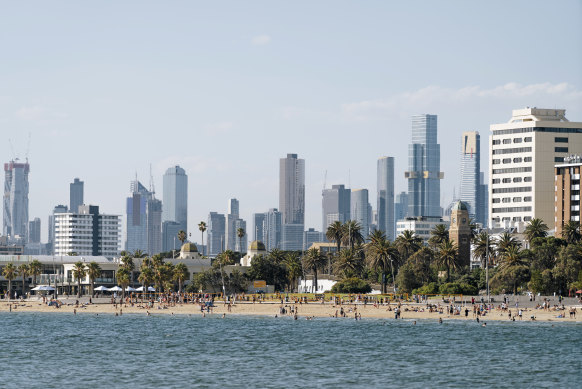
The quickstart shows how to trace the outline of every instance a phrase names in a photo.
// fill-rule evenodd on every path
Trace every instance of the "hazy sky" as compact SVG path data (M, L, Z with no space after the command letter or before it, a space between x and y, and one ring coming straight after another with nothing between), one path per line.
M483 135L483 167L487 170L487 138L490 124L509 121L512 109L528 106L565 108L570 121L582 121L582 1L292 1L136 1L3 1L0 5L0 154L3 162L14 157L7 139L12 139L16 156L24 158L30 133L30 218L40 217L45 241L47 216L56 204L68 204L69 184L75 176L85 181L85 202L98 205L104 213L123 214L130 181L136 176L147 186L151 163L158 198L162 198L162 175L167 168L178 163L189 174L189 227L195 241L200 239L195 225L211 211L226 212L228 198L237 197L249 231L252 227L251 215L278 206L278 159L291 152L306 160L306 226L321 229L321 192L326 169L328 185L351 182L351 188L369 188L373 207L376 201L376 158L385 155L396 157L396 191L406 190L407 147L410 140L410 116L417 113L437 114L444 179L441 198L443 206L451 200L454 188L458 188L461 131L478 130Z

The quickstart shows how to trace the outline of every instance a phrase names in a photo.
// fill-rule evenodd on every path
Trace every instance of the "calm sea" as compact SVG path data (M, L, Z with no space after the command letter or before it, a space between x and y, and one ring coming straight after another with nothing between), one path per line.
M411 321L334 319L330 318L294 321L289 318L255 317L202 317L197 316L89 315L22 313L2 313L0 317L0 388L150 388L231 387L252 388L385 387L580 387L582 376L582 324L561 324L522 322L488 322L485 328L474 322L447 321L441 325L434 321L419 321L414 326Z

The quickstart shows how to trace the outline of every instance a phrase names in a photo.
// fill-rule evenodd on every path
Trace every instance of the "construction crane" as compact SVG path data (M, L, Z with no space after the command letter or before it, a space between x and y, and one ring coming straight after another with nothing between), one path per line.
M152 166L150 162L150 192L151 192L153 197L155 198L155 191L154 180L152 170Z

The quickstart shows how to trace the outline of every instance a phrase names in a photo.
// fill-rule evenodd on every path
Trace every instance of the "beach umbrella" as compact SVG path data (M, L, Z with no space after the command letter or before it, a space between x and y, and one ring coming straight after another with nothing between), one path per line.
M122 291L122 287L121 289L119 286L115 286L113 287L108 289L108 291L115 292Z
M125 290L129 292L135 292L136 290L136 289L130 286L127 286Z
M31 291L37 291L41 290L40 287L41 286L37 286L33 288L32 287Z
M578 294L582 294L582 289L579 290L574 293Z
M95 287L94 291L99 291L101 292L110 290L106 287L104 286L100 286L96 288Z
M135 290L135 291L142 292L144 289L144 287L142 286L136 289Z
M148 289L148 291L153 292L154 292L157 290L153 287L149 286Z
M50 286L42 285L44 286L40 286L38 290L45 291L54 291L55 289L54 287Z

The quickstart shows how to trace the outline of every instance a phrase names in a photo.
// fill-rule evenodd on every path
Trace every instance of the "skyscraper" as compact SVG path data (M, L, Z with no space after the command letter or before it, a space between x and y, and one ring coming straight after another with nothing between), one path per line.
M55 215L61 213L67 213L68 209L66 205L57 205L53 210L52 214L48 218L48 250L49 254L54 254L55 230Z
M402 192L396 195L395 198L395 225L398 220L401 220L407 217L408 207L409 203L408 196L407 192L402 191Z
M226 219L226 241L225 245L226 249L230 250L235 251L236 245L238 240L237 235L235 224L237 219L239 219L239 201L235 198L229 199L228 207L228 211Z
M84 201L84 182L79 179L80 178L75 178L73 183L70 183L70 200L69 209L74 213L78 212L78 206L83 205Z
M322 193L322 230L324 235L330 224L336 221L339 221L343 223L350 220L350 213L351 193L350 189L346 189L344 185L332 185L332 189L324 189Z
M131 196L127 198L126 218L127 238L125 248L126 251L132 252L139 250L150 255L156 254L162 251L162 224L161 220L162 212L162 205L160 200L154 198L154 194L145 188L139 181L135 180L130 185Z
M163 177L163 221L175 221L181 224L181 229L187 233L188 185L188 178L185 172L185 170L178 166L175 166L168 169L167 170Z
M460 188L459 199L466 205L469 217L477 222L484 223L481 219L482 212L479 207L481 203L480 197L481 193L480 180L480 134L476 131L463 132L462 136L460 170Z
M41 235L41 221L38 217L34 219L35 220L29 222L28 233L28 243L40 243Z
M215 257L220 253L224 251L225 243L225 214L219 214L216 212L210 212L208 216L207 227L207 236L208 256Z
M377 166L377 205L378 229L385 232L386 236L389 240L394 240L395 236L394 202L394 157L382 157L378 159Z
M181 224L177 222L173 221L164 221L162 224L162 251L167 252L174 250L180 250L181 243L178 239L178 234L181 229ZM201 249L200 252L205 255Z
M254 240L262 241L268 252L276 248L281 249L282 231L282 215L276 208L272 208L267 212L254 214Z
M369 228L370 222L369 218L371 213L369 208L368 193L368 189L353 189L351 192L351 219L357 221L361 226L361 232L365 239L369 234Z
M440 146L437 142L437 116L424 114L422 115L414 115L412 118L412 142L409 146L409 170L405 172L405 176L408 180L408 188L409 204L408 217L414 217L422 216L429 217L441 217L440 198L440 180L444 177L444 173L440 172Z
M305 209L305 160L297 158L297 154L287 154L287 157L280 159L280 165L279 208L282 215L282 250L301 250L303 242L304 221Z
M29 186L28 177L30 168L28 162L24 163L19 163L14 160L4 164L5 177L3 205L3 234L9 237L9 239L21 238L26 242L28 226L28 212L29 208L28 203Z

